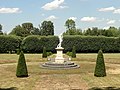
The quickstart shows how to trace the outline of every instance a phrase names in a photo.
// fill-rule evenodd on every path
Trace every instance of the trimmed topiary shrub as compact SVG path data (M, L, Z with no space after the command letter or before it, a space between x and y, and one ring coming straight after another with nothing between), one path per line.
M72 51L72 56L71 54L72 58L76 58L76 51L75 46L73 46Z
M46 46L45 48L44 46L43 51L42 58L47 58Z
M19 55L21 51L21 49L16 49L17 56L18 55Z
M95 69L94 76L101 77L107 76L106 75L106 71L105 67L104 58L102 50L99 50L97 58L96 65Z
M47 52L47 56L49 56L53 54L52 52Z
M23 51L21 51L19 57L17 68L16 75L18 77L28 77L28 73L26 64L25 57Z
M72 52L69 52L69 51L65 54L71 57L72 56Z

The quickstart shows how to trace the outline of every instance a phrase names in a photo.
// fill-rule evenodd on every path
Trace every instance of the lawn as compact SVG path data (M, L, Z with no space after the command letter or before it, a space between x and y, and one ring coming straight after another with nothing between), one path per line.
M120 90L120 54L114 54L110 53L112 54L104 54L105 61L106 65L107 75L106 77L94 77L94 70L97 54L77 54L77 58L76 59L72 59L72 62L76 62L75 63L80 65L80 68L76 69L58 70L54 70L44 69L39 66L46 61L47 61L46 59L42 59L41 54L25 54L26 59L28 68L29 76L28 78L18 78L15 76L16 72L17 61L18 59L18 55L14 54L0 54L0 90L12 90L13 87L13 89L24 90L81 90L79 89L86 90L102 90Z

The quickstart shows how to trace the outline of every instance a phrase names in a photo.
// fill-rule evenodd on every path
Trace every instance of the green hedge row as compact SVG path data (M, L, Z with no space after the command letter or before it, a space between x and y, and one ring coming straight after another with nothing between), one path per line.
M28 36L23 39L19 38L21 37L14 36L4 35L0 35L0 53L5 53L11 51L9 52L16 51L16 49L18 49L21 44L22 46L22 48L24 52L31 53L39 53L43 51L43 47L46 47L47 52L56 52L55 48L56 48L59 42L59 38L56 36ZM71 52L74 45L76 48L76 52L82 53L80 52L87 53L91 53L98 52L99 49L102 49L104 53L105 52L120 52L120 38L116 37L117 38L113 37L107 37L93 36L95 37L91 36L64 36L63 38L62 47L64 48L64 52L70 51Z
M50 51L55 52L55 48L57 47L59 40L57 36L41 36L31 35L33 36L29 36L23 39L22 44L23 51L29 53L38 53L43 51L43 47L46 47L46 51Z
M120 52L120 38L116 37L118 38L113 37L109 37L97 36L92 37L94 36L64 36L62 44L62 47L64 47L64 51L66 52L68 51L72 51L72 47L74 46L76 47L76 51L80 53L80 52L89 53L87 52L91 53L98 52L99 49L102 49L104 53L105 52Z
M9 52L16 51L17 48L19 48L21 42L21 38L16 36L2 35L0 35L0 53L4 53Z

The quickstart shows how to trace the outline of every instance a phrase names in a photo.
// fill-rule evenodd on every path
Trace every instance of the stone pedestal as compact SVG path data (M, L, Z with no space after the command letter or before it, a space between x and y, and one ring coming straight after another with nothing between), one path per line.
M55 63L64 63L63 53L63 49L65 49L61 47L57 47L56 50L57 52L55 60Z

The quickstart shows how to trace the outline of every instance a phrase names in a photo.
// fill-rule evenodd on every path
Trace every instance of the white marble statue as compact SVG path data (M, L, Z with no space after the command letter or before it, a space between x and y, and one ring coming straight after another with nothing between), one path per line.
M59 36L59 45L58 43L57 47L61 47L61 44L63 40L63 35L61 33Z

